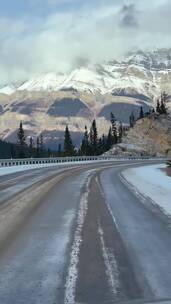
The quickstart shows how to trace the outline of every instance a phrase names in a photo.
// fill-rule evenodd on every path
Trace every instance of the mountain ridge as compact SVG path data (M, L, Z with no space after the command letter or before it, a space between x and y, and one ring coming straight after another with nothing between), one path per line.
M171 81L171 49L160 49L152 51L141 51L133 52L120 61L110 61L99 64L83 66L73 70L69 73L63 74L59 73L46 73L30 79L21 84L11 84L13 85L8 84L0 89L0 93L3 93L9 95L13 94L17 91L49 91L47 92L71 89L88 92L94 94L98 92L102 94L111 93L118 89L129 88L133 88L146 95L150 98L156 97L158 93L162 88L158 88L159 86L166 87L171 87L167 84L164 86L163 78L166 81L168 77Z
M99 131L99 134L107 133L110 124L109 119L111 110L115 114L116 119L128 124L130 112L134 111L135 116L138 116L140 107L143 107L144 112L148 111L150 107L155 107L155 100L160 96L161 91L165 91L171 96L171 49L163 49L150 52L139 51L132 53L120 62L118 61L109 61L102 64L91 65L75 69L68 75L50 73L28 80L19 85L13 84L8 84L4 87L0 89L0 137L7 140L16 141L16 130L21 119L28 135L35 137L43 131L46 143L55 142L61 142L65 127L67 123L76 142L80 142L80 136L84 131L85 124L89 128L93 119L96 118ZM169 100L167 106L171 108Z

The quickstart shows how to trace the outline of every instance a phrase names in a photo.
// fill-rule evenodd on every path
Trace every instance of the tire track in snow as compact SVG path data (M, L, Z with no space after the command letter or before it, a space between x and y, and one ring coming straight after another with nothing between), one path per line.
M65 290L64 303L67 304L74 304L75 302L75 297L76 283L78 275L78 269L79 255L82 238L81 236L84 223L87 212L88 206L89 185L90 184L91 176L88 176L85 187L85 190L81 198L79 209L77 215L77 228L75 232L74 239L71 251L70 264L68 273L65 286Z
M99 224L98 231L102 248L102 251L105 265L106 269L106 276L107 274L109 284L112 292L115 296L117 295L120 284L119 281L119 271L117 266L117 262L115 257L113 253L111 253L109 248L106 248L105 243L104 237L104 233L99 221ZM111 216L111 210L109 210L109 207L105 199L105 198L101 185L97 176L96 176L95 180L99 189L100 193L104 200L104 202L105 202ZM114 223L117 229L117 225L115 220L114 219Z
M99 226L98 230L101 244L102 252L106 269L106 273L111 291L115 296L117 295L119 286L119 273L116 260L114 255L112 254L108 248L106 248L104 238L104 234L99 222Z

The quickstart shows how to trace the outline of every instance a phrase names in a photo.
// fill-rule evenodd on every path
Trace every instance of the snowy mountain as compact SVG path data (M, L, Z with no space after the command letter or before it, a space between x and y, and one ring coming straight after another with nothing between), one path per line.
M28 133L32 132L33 135L45 130L47 135L47 142L52 141L51 134L53 133L54 142L61 139L66 122L70 125L70 129L75 136L83 132L85 123L88 127L95 116L99 127L100 133L106 132L108 128L110 112L114 112L117 119L127 123L131 112L134 111L135 115L138 115L140 106L146 111L152 106L162 90L166 90L171 96L171 49L161 49L153 51L138 51L130 53L120 61L115 60L96 64L89 64L73 70L69 73L64 74L54 73L49 73L35 76L21 84L8 84L4 87L0 88L0 137L16 140L14 129L18 127L19 120L23 120Z
M47 73L49 74L42 75L29 80L25 82L20 86L16 89L19 91L24 91L24 90L28 91L49 91L58 90L60 86L63 82L64 80L64 76L62 75L57 75L54 73Z
M14 93L15 93L16 89L13 85L7 85L5 86L0 89L0 93L3 94L10 95Z
M12 94L17 91L49 91L47 92L72 89L83 92L94 93L98 92L102 94L118 92L119 89L131 91L132 90L136 91L140 94L144 94L150 98L157 95L160 90L164 87L170 89L171 69L171 49L159 49L159 50L143 52L144 51L138 51L130 54L121 61L115 61L105 62L102 64L90 65L76 69L66 74L49 73L37 76L24 82L22 85L16 85L15 86L8 85L0 89L0 93L8 94Z

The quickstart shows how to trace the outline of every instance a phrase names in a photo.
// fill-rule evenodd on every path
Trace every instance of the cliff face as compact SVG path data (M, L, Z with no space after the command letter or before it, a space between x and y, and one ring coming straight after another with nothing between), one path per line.
M157 114L152 114L150 117L141 119L136 122L135 126L128 131L121 144L119 144L111 149L110 153L114 154L133 155L139 155L164 156L166 155L171 156L171 116L162 115L158 116Z
M155 115L154 115L149 118L144 118L144 119L137 122L134 128L129 131L126 140L135 143L140 147L141 147L148 153L152 155L161 154L166 154L170 153L171 155L171 118L164 115L159 116Z

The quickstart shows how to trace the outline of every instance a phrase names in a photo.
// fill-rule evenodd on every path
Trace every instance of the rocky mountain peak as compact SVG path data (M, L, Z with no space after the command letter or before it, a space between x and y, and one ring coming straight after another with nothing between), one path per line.
M171 50L170 48L168 49L164 48L162 49L150 50L146 51L140 50L129 53L125 61L128 64L142 65L144 68L152 70L171 69Z

